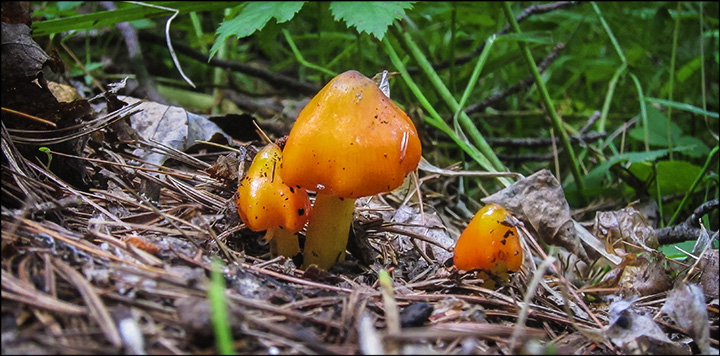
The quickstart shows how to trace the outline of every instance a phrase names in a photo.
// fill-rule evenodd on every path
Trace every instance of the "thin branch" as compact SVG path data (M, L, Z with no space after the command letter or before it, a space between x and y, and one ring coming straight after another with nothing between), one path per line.
M207 63L211 66L229 69L237 71L263 80L275 87L285 89L294 90L307 95L314 95L321 88L314 84L299 81L286 75L275 73L265 69L231 61L222 60L214 57L208 63L207 54L194 50L190 46L180 43L175 43L175 50L176 52L187 56L200 62ZM165 38L151 33L141 32L140 35L141 40L165 45Z
M532 75L530 75L511 87L499 93L494 94L481 102L476 104L470 105L466 108L465 113L469 115L484 110L484 109L493 105L505 98L526 89L534 83L534 79ZM549 65L553 63L557 59L558 55L565 47L564 43L558 43L541 62L538 66L538 71L541 73L545 71Z

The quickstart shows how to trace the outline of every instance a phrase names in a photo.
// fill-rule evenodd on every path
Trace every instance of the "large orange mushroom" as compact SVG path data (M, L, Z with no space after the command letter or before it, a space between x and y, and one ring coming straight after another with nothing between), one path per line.
M421 156L421 146L416 129L411 119L384 94L371 79L354 70L350 70L335 77L314 97L300 113L290 133L283 152L285 159L280 173L287 185L300 187L317 192L313 213L308 223L304 253L304 266L314 264L321 268L326 269L343 260L354 209L354 203L357 198L390 191L400 186L408 173L416 169Z
M479 210L462 233L455 246L453 260L455 266L459 269L468 271L473 270L483 270L495 273L509 271L518 271L523 262L523 254L515 220L504 207L496 204L488 204Z
M305 190L286 185L278 173L282 162L282 152L276 144L270 143L258 152L254 159L245 176L240 182L236 196L236 203L240 217L247 227L254 231L261 231L266 230L265 240L270 242L270 251L272 256L281 255L291 257L300 252L297 234L304 226L308 219L311 206L309 196Z

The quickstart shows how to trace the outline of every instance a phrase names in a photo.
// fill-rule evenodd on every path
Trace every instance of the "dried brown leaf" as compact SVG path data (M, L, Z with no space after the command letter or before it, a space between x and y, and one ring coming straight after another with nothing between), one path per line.
M702 288L694 284L685 282L680 280L668 294L667 299L661 310L668 315L682 328L691 336L698 346L702 354L718 354L718 349L713 350L710 345L709 324L708 315Z
M494 203L502 205L517 218L526 223L528 227L536 232L538 237L548 244L561 246L574 253L586 262L590 262L586 252L577 236L577 232L571 216L569 206L566 200L560 182L547 170L543 169L528 177L519 180L508 187L481 200L485 203Z

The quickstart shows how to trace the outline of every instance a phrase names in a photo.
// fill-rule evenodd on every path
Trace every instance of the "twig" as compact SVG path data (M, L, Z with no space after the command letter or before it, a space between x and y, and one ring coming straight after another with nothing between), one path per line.
M480 112L486 108L491 106L503 99L519 92L527 88L532 85L534 80L532 74L511 87L499 93L494 94L481 102L476 104L470 105L465 109L465 113L469 115L478 112ZM541 73L545 71L549 65L553 63L559 54L565 47L564 43L558 43L541 62L538 66L538 71Z
M214 57L208 62L207 58L207 54L197 51L188 46L181 43L176 43L175 48L176 52L186 55L191 58L203 63L207 63L212 66L234 70L263 80L278 88L294 90L307 95L314 95L321 88L315 84L302 82L282 74L275 73L265 69L231 61L222 60ZM161 44L166 40L163 38L154 34L142 32L140 35L141 40Z
M686 220L679 224L662 228L656 230L658 241L661 245L675 243L697 239L702 230L698 226L698 220L704 215L720 207L720 201L716 199L704 203L694 210L694 211Z
M543 138L489 138L487 142L491 143L494 147L502 146L511 147L528 147L549 146L553 144L553 141L558 143L558 138L554 139L542 137ZM607 136L607 133L590 132L586 134L577 136L570 136L571 143L583 142L588 143L596 141Z

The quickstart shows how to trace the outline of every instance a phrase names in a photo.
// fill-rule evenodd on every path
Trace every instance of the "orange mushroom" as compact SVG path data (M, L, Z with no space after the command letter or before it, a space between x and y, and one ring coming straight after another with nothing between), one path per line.
M453 259L455 266L459 269L468 271L479 269L491 272L518 271L523 261L523 254L516 226L517 222L504 207L496 204L488 204L478 211L460 236L455 246Z
M315 264L320 268L327 269L337 262L343 260L354 209L354 203L357 198L393 190L401 185L406 175L417 168L421 154L421 146L416 129L411 119L384 94L371 79L354 70L350 70L335 77L314 97L300 113L290 133L284 149L284 163L280 173L288 185L318 191L312 213L309 221L304 252L304 266Z
M236 201L240 217L247 227L254 231L266 230L265 240L270 242L270 251L272 256L281 255L291 257L300 252L298 241L296 234L302 229L308 218L311 206L308 194L304 189L299 189L286 185L278 173L282 163L282 152L276 144L270 143L258 152L237 190Z

